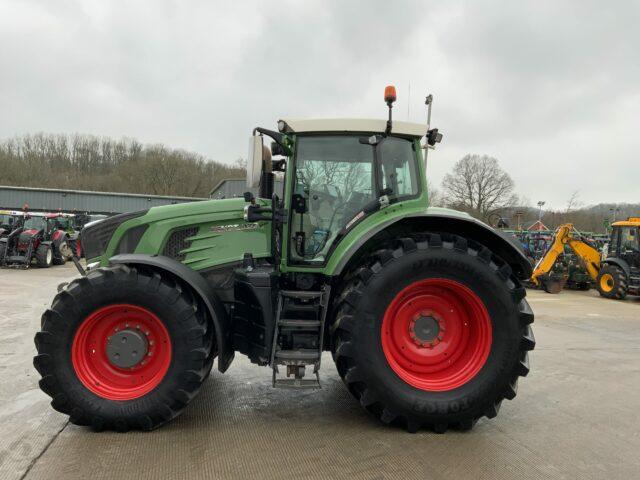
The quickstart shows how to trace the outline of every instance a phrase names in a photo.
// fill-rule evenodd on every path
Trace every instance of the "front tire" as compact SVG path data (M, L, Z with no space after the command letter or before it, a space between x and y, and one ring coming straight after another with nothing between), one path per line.
M35 256L36 260L36 263L39 268L50 268L53 264L53 253L50 244L40 244L36 250Z
M366 261L347 283L339 299L332 331L332 350L338 371L351 392L367 410L386 423L400 424L413 433L423 426L442 433L449 428L470 429L480 417L495 418L503 398L512 399L516 394L518 377L528 375L528 351L534 348L535 342L530 325L534 316L524 297L526 293L512 273L511 268L486 248L462 237L449 235L426 234L419 238L402 239L396 248L385 248Z
M597 288L601 296L612 299L623 299L626 297L628 290L628 281L625 272L618 266L610 264L604 264L599 271L596 281Z
M133 429L151 430L176 417L196 395L212 365L213 329L209 327L204 311L190 292L172 279L153 271L144 271L122 265L98 269L72 282L57 294L50 309L43 314L41 331L34 337L38 353L33 363L41 375L40 388L52 398L52 408L68 415L73 424L90 426L97 430L104 429L122 431Z

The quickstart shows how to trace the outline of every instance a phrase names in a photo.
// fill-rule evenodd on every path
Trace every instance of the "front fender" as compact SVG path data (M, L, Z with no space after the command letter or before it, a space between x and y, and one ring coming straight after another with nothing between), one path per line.
M374 228L368 231L342 256L334 274L340 275L360 249L370 240L387 230L399 228L403 231L414 232L422 232L426 231L457 234L474 240L488 248L510 265L515 275L522 280L530 278L532 271L532 266L515 238L511 237L503 232L495 229L472 217L462 213L443 209L435 209L431 212L429 208L425 213L416 213L397 218L393 218L379 224Z
M221 301L206 281L200 274L181 263L168 257L139 254L122 254L110 258L109 263L113 265L122 264L134 266L138 265L155 268L165 272L185 283L199 296L206 307L211 317L215 331L218 350L218 369L222 372L226 371L234 357L231 322L228 314Z
M624 259L616 257L606 258L602 263L603 264L609 264L617 266L623 270L628 278L629 278L631 273L630 266Z

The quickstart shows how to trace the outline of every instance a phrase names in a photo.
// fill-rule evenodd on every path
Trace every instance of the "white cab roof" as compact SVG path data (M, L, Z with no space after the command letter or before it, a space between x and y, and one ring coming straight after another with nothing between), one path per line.
M325 132L353 132L376 133L383 133L386 128L386 120L376 119L352 119L342 118L340 119L283 119L278 122L279 130L286 133ZM415 137L421 137L426 135L427 128L426 124L414 123L394 120L392 123L392 129L391 133Z

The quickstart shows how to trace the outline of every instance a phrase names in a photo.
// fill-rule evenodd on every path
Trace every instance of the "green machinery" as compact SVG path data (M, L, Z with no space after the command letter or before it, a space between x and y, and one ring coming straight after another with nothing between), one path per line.
M495 417L503 399L515 397L518 378L529 373L527 353L535 344L530 325L534 319L521 283L531 275L531 264L507 236L466 215L452 210L429 207L425 168L426 152L443 138L429 125L392 121L395 89L386 88L387 120L280 120L276 131L256 127L250 140L247 187L260 187L256 196L173 205L115 216L87 226L80 235L89 270L62 288L42 317L42 329L35 337L38 353L33 362L41 375L40 387L52 397L52 407L69 415L72 422L98 429L153 429L178 415L197 393L217 358L217 370L226 372L236 353L246 355L253 363L269 367L272 386L286 388L319 388L322 351L330 351L340 376L358 402L381 421L414 431L422 427L435 430L468 429L482 416ZM275 175L284 176L284 192L273 192ZM430 118L431 96L426 101Z

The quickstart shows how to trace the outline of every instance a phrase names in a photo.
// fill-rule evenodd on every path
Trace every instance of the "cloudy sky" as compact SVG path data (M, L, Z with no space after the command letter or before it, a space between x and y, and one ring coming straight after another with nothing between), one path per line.
M160 143L201 153L215 160L230 162L245 154L248 134L255 125L273 128L279 117L385 117L382 93L386 84L395 84L398 91L396 118L425 122L424 97L429 92L435 95L433 124L446 134L443 142L430 158L429 174L436 186L455 161L468 152L495 156L515 180L520 193L534 203L541 199L560 209L576 189L583 203L640 201L638 152L640 148L640 3L636 0L609 2L587 0L459 2L350 1L230 2L202 1L0 0L0 139L31 132L86 133L115 137L130 136L146 143Z

